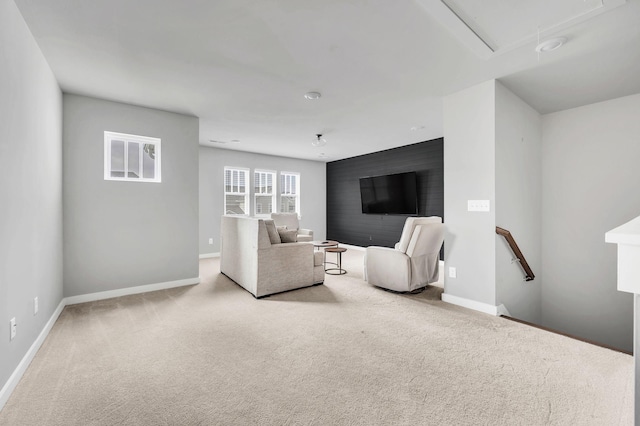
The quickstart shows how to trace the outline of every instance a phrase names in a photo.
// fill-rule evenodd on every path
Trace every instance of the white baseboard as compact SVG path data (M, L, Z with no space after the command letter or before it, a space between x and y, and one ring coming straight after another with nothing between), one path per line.
M94 301L118 297L149 292L190 285L198 284L200 281L200 277L191 278L160 283L125 288L114 290L93 293L81 295L72 296L65 298L65 306L70 305Z
M357 246L348 244L340 243L339 242L339 246L342 247L349 249L351 249L361 251L365 251L366 249L366 247Z
M476 301L452 295L445 293L443 293L441 297L442 301L452 304L470 309L489 314L494 316L498 316L499 312L499 307L481 302Z
M65 303L65 299L63 299L58 306L38 336L29 349L16 368L0 391L0 411L4 407L12 393L40 348L66 305Z
M216 258L220 257L220 252L216 252L214 253L207 253L201 254L199 255L199 259L214 258Z
M510 313L504 304L499 304L501 305L497 306L497 316L506 316L511 317L511 315Z
M200 277L172 281L107 291L93 293L63 298L37 338L31 346L0 391L0 411L3 408L7 401L49 333L65 306L111 298L172 288L197 284L200 282Z

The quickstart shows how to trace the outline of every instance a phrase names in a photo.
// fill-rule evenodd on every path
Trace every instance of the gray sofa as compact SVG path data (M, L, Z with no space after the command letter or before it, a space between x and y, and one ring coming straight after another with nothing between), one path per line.
M264 220L239 216L224 215L221 220L221 257L220 266L221 272L258 298L273 294L323 283L324 279L323 252L314 252L314 246L307 242L303 242L272 244Z

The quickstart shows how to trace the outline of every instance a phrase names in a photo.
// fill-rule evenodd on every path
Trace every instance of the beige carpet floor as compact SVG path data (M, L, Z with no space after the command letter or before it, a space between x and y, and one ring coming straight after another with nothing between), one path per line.
M1 425L608 425L632 425L633 406L633 372L632 357L499 318L453 306L440 301L441 288L433 287L418 295L399 295L368 286L362 279L362 252L351 249L345 255L346 276L327 276L325 285L294 291L258 300L219 273L218 259L201 260L202 283L198 285L71 306L65 309L0 415Z

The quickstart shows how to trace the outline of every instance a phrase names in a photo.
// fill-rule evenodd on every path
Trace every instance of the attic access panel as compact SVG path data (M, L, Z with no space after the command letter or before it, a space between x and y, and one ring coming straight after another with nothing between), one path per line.
M542 39L622 5L626 3L626 0L468 0L418 0L423 7L441 22L447 26L449 30L479 56L488 58L495 54L507 51L537 40L539 30Z

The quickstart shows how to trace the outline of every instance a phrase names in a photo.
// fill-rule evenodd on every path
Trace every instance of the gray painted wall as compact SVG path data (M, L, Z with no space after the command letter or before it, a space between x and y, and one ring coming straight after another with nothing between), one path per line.
M64 94L64 176L64 296L70 296L198 277L198 154L199 120L194 117L81 96ZM104 181L104 130L160 138L162 155L162 183L146 183L111 181Z
M444 104L444 215L446 219L447 231L445 238L445 293L455 296L492 305L496 304L495 247L495 101L495 79L445 97ZM467 200L491 200L491 212L467 212ZM457 267L457 278L448 278L448 267Z
M496 199L495 203L496 225L510 231L537 278L532 281L523 282L524 274L519 264L510 262L514 256L504 237L496 235L496 282L497 304L504 304L513 317L536 323L541 322L541 291L542 287L541 262L541 166L542 122L540 114L498 82L496 86L496 159L495 163L496 187Z
M640 215L640 199L638 195L640 147L640 95L634 95L543 116L543 137L542 160L543 179L542 238L543 287L542 292L542 316L544 325L627 350L632 350L633 332L633 295L616 291L616 245L603 243L605 232Z
M0 56L3 60L0 69L0 197L2 204L0 211L0 389L4 386L10 376L44 327L63 298L62 267L62 94L50 69L13 1L0 0ZM12 342L9 338L9 321L13 316L17 321L17 336ZM34 297L39 298L39 313L34 315Z
M314 230L314 239L324 239L326 235L326 163L221 149L200 146L200 254L218 253L220 249L220 219L223 212L224 203L223 172L225 166L247 168L252 170L259 169L278 171L299 172L301 187L301 227ZM209 238L213 238L213 245L208 244Z

